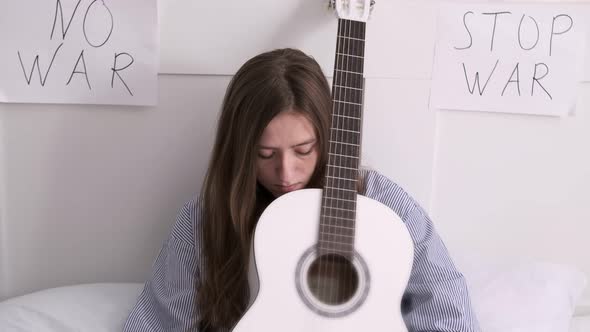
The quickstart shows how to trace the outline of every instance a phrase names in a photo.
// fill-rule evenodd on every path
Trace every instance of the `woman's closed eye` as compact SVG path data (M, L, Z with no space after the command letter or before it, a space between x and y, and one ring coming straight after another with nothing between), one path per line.
M274 155L274 151L259 151L258 153L258 157L264 159L271 159Z
M298 155L305 156L311 154L313 151L314 147L312 146L313 147L304 150L304 149L297 150L295 151Z
M308 147L304 149L302 148L294 150L297 156L305 156L310 155L313 151L315 147L315 146L312 145L311 147ZM260 150L258 153L258 157L262 159L271 159L275 156L275 151L264 150Z

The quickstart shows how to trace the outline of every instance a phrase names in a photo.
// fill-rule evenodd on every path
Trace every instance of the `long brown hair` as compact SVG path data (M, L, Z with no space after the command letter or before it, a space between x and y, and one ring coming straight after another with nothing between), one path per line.
M218 124L216 138L201 194L202 202L202 223L200 243L203 260L203 269L196 299L200 314L200 328L231 328L245 311L249 297L247 273L252 234L260 213L272 200L272 195L257 183L255 167L256 147L263 131L268 124L278 113L289 110L299 112L308 118L315 128L318 144L319 158L308 187L322 188L329 144L328 139L332 102L328 83L318 63L312 58L299 50L291 49L280 49L257 55L246 62L233 77L226 91Z

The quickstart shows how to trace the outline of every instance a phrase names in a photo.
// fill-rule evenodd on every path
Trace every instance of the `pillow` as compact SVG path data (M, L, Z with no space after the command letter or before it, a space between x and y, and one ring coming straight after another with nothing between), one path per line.
M546 262L532 261L496 262L480 257L473 257L457 262L458 267L465 276L469 288L474 310L484 332L568 332L576 304L585 287L586 281L585 275L573 267Z
M45 290L0 302L0 332L22 332L26 331L43 332L72 332L87 331L92 332L121 331L124 323L144 284L124 283L122 284L87 284L56 288Z

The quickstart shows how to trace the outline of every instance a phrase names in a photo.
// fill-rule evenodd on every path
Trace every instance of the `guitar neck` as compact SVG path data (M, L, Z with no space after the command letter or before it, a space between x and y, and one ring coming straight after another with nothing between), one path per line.
M320 248L330 248L339 253L352 252L354 241L354 230L356 213L357 174L360 160L363 94L364 83L363 76L365 40L365 22L339 19L332 91L333 106L329 153L325 185L322 202L322 216L320 222L320 231L319 242Z
M365 38L365 23L356 21L339 19L332 92L333 104L331 137L330 138L330 149L335 155L330 154L329 166L358 170L358 159L360 155L361 131L363 92L364 82L363 77ZM345 178L352 180L356 178L356 174L348 174L351 172L345 172ZM353 189L345 185L341 188Z

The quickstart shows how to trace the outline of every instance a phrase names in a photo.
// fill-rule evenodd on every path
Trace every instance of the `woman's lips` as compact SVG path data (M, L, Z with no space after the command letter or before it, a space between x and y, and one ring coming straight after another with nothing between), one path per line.
M293 191L298 189L299 188L299 184L293 184L291 185L284 186L282 185L277 185L278 190L283 193L285 193Z

